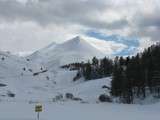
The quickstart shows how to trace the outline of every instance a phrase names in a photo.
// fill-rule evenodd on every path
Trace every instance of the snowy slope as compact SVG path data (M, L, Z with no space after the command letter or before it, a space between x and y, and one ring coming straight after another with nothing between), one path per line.
M98 95L103 93L105 92L101 87L106 84L110 82L110 79L103 79L86 82L84 82L83 77L80 81L74 82L73 83L73 78L74 78L77 72L78 71L71 71L63 69L60 69L57 63L55 63L58 67L51 66L55 68L54 71L49 69L44 65L36 61L32 61L29 59L12 55L9 53L4 52L0 52L0 84L5 84L6 86L0 87L0 100L6 101L10 100L23 101L42 101L46 100L48 101L50 100L60 93L64 95L68 92L73 94L77 97L80 97L85 100L88 101L92 100L92 101L96 102L97 100ZM14 93L15 97L14 98L10 98L7 94L8 94L8 92ZM68 47L72 41L68 41L70 42L66 44L68 45L62 44L62 46L65 45L66 49L70 49ZM35 76L34 73L39 73ZM85 48L89 49L90 45L88 48L86 46ZM43 51L45 55L46 52ZM74 42L78 42L76 41L74 40ZM41 71L45 70L45 72Z
M0 99L8 99L7 93L10 92L15 94L16 96L16 98L22 98L26 99L28 96L26 95L36 92L38 93L37 96L40 95L41 91L44 91L45 89L49 89L48 86L53 86L53 78L54 78L52 74L51 74L49 70L48 72L46 67L41 65L41 64L31 62L31 61L26 59L26 58L19 57L6 52L2 52L1 50L0 55L0 84L4 84L7 86L0 86ZM40 74L35 76L34 77L34 73L38 73L39 73ZM44 71L44 70L47 72L41 73L38 72L40 72Z
M71 86L67 88L62 88L60 91L65 94L66 93L71 93L75 96L81 98L85 101L89 102L89 103L93 102L94 104L97 100L98 102L98 99L99 95L104 94L108 94L108 95L110 94L110 90L106 88L105 89L101 87L103 86L106 85L109 87L110 87L111 78L101 78L103 79L98 79L84 82L84 81L81 82Z
M42 66L38 63L34 63L28 59L14 55L11 54L7 52L2 52L1 50L0 55L0 76L18 75L19 75L24 72L24 74L32 74L34 72L39 71L41 67L45 69L47 69L43 66ZM25 70L22 69L26 68L25 69ZM32 72L30 70L31 68Z
M20 59L16 56L9 54L11 53L3 52L1 50L0 55L0 75L1 77L7 75L11 74L11 75L15 74L13 75L17 75L17 74L19 70L18 70L22 64L23 65L25 66L26 63Z

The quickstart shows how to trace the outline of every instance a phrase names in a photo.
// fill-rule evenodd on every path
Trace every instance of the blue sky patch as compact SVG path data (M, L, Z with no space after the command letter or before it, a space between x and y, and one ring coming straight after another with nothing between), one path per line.
M128 46L128 47L119 52L116 53L116 52L112 55L121 55L123 56L130 55L134 54L137 49L139 46L139 40L136 38L130 37L126 37L115 34L111 35L103 34L99 32L91 30L87 31L86 34L87 36L96 38L102 40L110 41L114 41L114 42L123 44L127 46Z

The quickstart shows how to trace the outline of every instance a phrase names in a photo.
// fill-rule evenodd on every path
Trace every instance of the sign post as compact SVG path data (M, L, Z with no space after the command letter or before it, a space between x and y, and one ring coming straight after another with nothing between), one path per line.
M37 112L37 120L39 120L40 116L39 115L40 112L42 112L42 105L36 105L35 108L35 112Z

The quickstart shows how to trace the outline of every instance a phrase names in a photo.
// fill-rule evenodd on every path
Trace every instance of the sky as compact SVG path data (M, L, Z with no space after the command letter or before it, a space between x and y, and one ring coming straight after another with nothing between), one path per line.
M35 51L39 49L44 47L52 42L61 43L72 38L76 36L81 36L85 39L90 40L93 45L102 51L114 55L131 55L141 51L151 45L155 43L160 41L160 4L160 0L0 0L0 50L15 52L26 52Z

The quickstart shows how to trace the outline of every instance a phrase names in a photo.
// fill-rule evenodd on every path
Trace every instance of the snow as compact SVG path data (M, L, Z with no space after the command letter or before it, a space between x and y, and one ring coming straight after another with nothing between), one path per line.
M41 58L41 62L51 68L53 65L54 67L58 64L60 66L66 64L72 63L75 62L79 62L86 61L94 57L95 56L99 57L103 57L107 54L105 54L96 48L87 41L82 38L78 36L61 44L53 44L53 43L47 47L39 51L37 51L30 56L28 57L34 61L39 61Z
M8 52L4 52L0 51L0 84L4 84L7 86L0 86L0 120L35 120L36 116L34 109L36 103L40 103L44 106L44 110L41 114L41 120L50 120L54 119L61 120L82 120L95 120L104 119L115 120L119 119L126 120L158 120L160 117L159 113L160 107L160 103L156 101L151 97L145 100L146 105L129 105L108 103L99 103L98 99L99 95L104 93L109 95L110 90L106 88L102 88L103 85L110 87L111 78L109 77L104 78L95 80L88 81L84 81L84 77L73 83L73 79L78 71L70 71L66 69L61 69L60 66L72 62L79 62L88 60L95 56L104 56L104 54L97 49L88 42L80 37L76 37L61 44L57 44L53 43L46 47L34 53L30 56L24 57L13 55ZM67 99L65 97L61 100L54 102L52 101L57 95L61 95L65 96L66 93L72 93L76 97L82 99L82 101L75 101ZM15 97L8 96L8 92L15 94ZM153 100L155 104L147 105L149 102L153 103ZM34 73L39 73L35 76Z
M109 96L109 91L111 90L105 89L102 88L103 85L107 85L110 86L110 83L111 79L109 78L102 78L104 79L90 80L92 81L82 82L77 84L65 89L61 89L62 93L71 93L75 96L83 99L84 101L88 102L92 103L90 102L96 103L94 102L98 101L98 98L100 94L108 93Z
M78 81L77 82L73 82L73 78L74 78L77 72L78 71L71 71L57 67L57 64L52 70L48 69L46 65L41 63L29 60L28 62L26 58L23 58L19 57L6 53L1 52L0 56L5 58L4 60L0 60L1 64L0 65L0 83L8 85L4 87L0 87L0 100L3 101L38 101L36 100L45 101L50 101L57 95L61 94L65 95L65 93L71 93L76 97L78 97L84 100L84 101L91 102L95 103L98 99L99 95L106 92L102 87L104 85L109 84L111 79L109 78L105 78L92 81L84 82L84 79L82 78ZM15 94L15 98L9 98L7 94L9 91ZM43 68L43 70L49 70L44 73L41 73L35 76L32 74L43 71L40 69Z
M54 120L52 119L59 120L98 120L102 119L115 120L159 120L160 116L159 114L160 108L160 104L141 106L143 105L134 105L114 104L110 103L98 104L85 104L66 102L64 103L42 103L43 107L43 112L40 113L40 120ZM0 103L0 109L1 113L0 120L35 120L37 115L34 111L35 104L22 103L18 103L14 102L13 103L3 102L4 103Z

